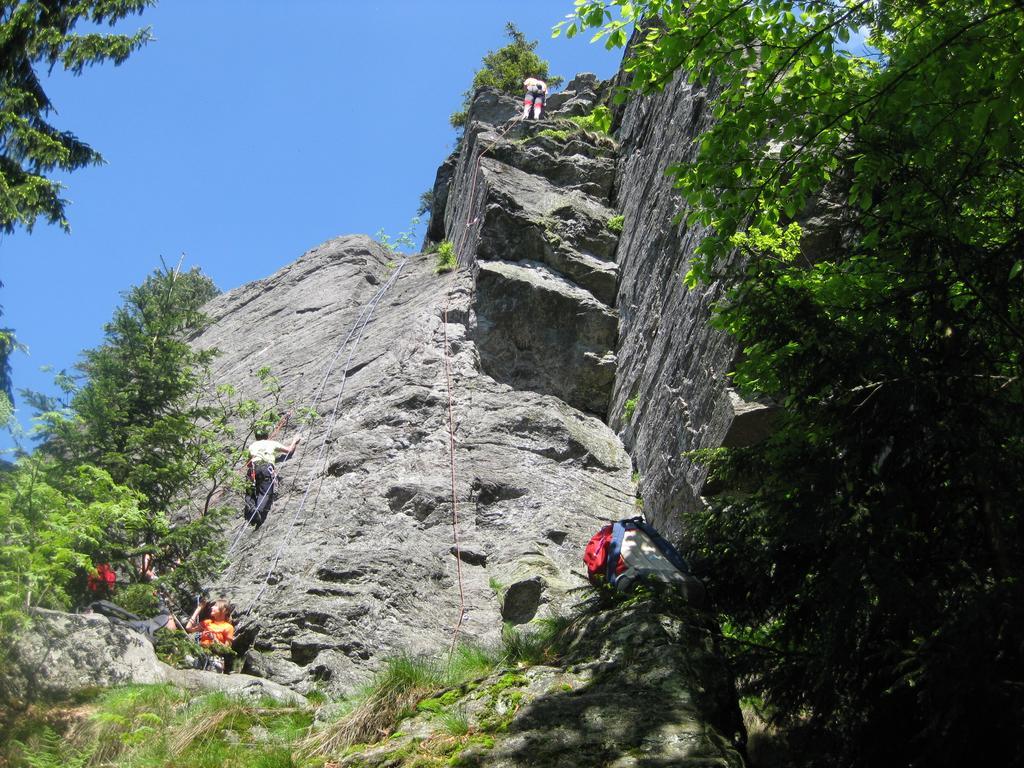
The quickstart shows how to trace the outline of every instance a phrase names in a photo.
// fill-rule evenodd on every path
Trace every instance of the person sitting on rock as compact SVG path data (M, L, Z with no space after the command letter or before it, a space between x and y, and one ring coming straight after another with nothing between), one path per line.
M214 655L210 656L208 668L227 673L231 669L226 663L226 654L222 650L218 654L218 647L230 648L234 638L234 627L230 620L231 605L225 600L219 599L212 602L205 600L201 601L186 624L185 631L193 634L195 640L204 648L210 649Z
M544 106L547 93L547 84L542 80L532 77L528 77L524 82L525 91L524 104L522 119L526 120L530 118L531 107L533 114L533 119L536 120L540 119Z
M276 478L275 462L278 454L291 455L300 440L298 436L287 446L269 438L266 428L256 429L255 435L256 440L248 446L249 460L248 464L250 485L246 500L246 519L258 529L265 521L271 509Z

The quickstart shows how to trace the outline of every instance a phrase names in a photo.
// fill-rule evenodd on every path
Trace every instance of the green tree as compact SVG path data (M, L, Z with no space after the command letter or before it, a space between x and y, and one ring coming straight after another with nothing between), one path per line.
M10 356L19 346L12 329L8 328L0 328L0 427L7 425L13 417L13 401ZM2 316L2 308L0 308L0 316Z
M475 72L471 86L464 94L461 109L450 116L450 124L456 128L464 127L470 105L475 91L482 87L492 87L508 94L521 95L523 91L523 83L526 78L532 76L546 81L550 87L556 87L564 81L561 77L549 75L549 63L538 56L535 52L538 42L527 40L525 36L511 21L506 26L506 33L511 42L495 51L490 51L483 57L482 68Z
M736 662L779 719L801 727L830 765L956 765L970 762L977 743L997 762L1020 764L1019 713L1024 710L1023 594L1024 390L1020 377L1024 339L1024 12L1011 0L788 2L781 0L580 2L563 29L572 34L589 27L620 45L633 24L639 25L627 65L635 92L657 91L679 74L707 87L717 122L699 141L695 160L670 169L688 204L680 215L707 232L688 281L726 280L727 295L714 321L736 337L742 352L732 377L746 393L768 395L786 407L776 435L757 447L716 453L710 470L746 492L723 495L685 521L730 625L760 642L740 647ZM845 203L846 243L831 253L803 253L797 219L822 192ZM861 28L869 30L863 56L844 49Z
M210 365L215 352L193 350L187 339L207 323L200 307L218 292L211 281L197 269L183 271L165 268L156 270L141 284L124 293L124 301L105 328L105 343L82 354L82 385L71 393L69 409L52 408L42 414L44 441L40 450L60 460L67 469L84 463L107 471L114 482L139 494L148 525L120 544L113 556L125 559L147 553L155 556L162 575L175 571L172 581L196 583L217 566L221 543L218 533L226 510L217 506L222 491L238 479L234 465L238 450L231 447L233 417L237 415L231 395L210 392Z
M91 31L75 33L77 26L112 25L155 4L155 0L89 0L82 2L67 0L14 0L0 5L0 231L11 233L19 225L30 231L40 217L67 230L64 199L60 198L62 184L48 177L52 171L71 171L103 162L100 154L67 130L61 130L48 121L56 109L44 90L39 70L51 71L57 66L78 76L90 65L110 61L118 65L151 38L148 28L129 35Z

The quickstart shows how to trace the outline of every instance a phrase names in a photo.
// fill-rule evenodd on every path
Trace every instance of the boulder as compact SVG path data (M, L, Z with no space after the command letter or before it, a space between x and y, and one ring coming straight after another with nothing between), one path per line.
M534 124L525 125L508 134L510 141L495 141L488 153L489 157L527 173L541 177L558 188L575 190L593 197L605 204L610 200L614 185L616 152L613 141L596 142L572 124L549 125L542 123L540 128ZM557 129L564 126L567 135L562 136ZM498 134L490 134L496 139Z
M588 768L595 765L640 768L646 766L718 766L722 768L743 768L745 733L729 675L720 653L718 629L706 616L666 593L663 597L576 616L566 638L567 651L554 663L522 669L505 669L432 701L434 705L465 718L476 738L464 739L465 748L458 754L458 764L480 768L515 768L526 765ZM438 716L429 710L402 722L401 732L374 746L355 745L340 762L340 766L390 766L414 748L430 760L432 745L443 748L452 741L438 736Z
M30 626L16 638L0 675L0 695L9 706L18 707L34 701L65 700L84 691L120 685L169 683L195 691L219 691L256 700L268 696L284 702L304 703L304 697L271 681L244 674L225 675L220 673L177 669L166 665L157 658L152 645L144 636L100 614L74 614L38 609L33 612Z
M618 270L613 260L618 236L608 228L608 221L615 213L591 197L577 192L560 190L542 178L487 158L482 163L478 182L482 189L482 229L475 251L476 258L484 260L529 261L543 262L564 277L593 294L595 298L610 306L614 304Z

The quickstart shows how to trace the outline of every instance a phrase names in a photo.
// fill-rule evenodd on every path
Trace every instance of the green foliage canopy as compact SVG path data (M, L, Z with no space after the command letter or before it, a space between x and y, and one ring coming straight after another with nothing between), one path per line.
M523 33L510 21L506 26L506 33L511 42L497 50L488 52L483 58L481 69L475 72L471 86L464 94L462 108L450 116L451 125L456 128L464 127L468 111L474 92L481 87L493 87L504 93L522 95L524 79L531 76L545 81L551 89L563 83L563 77L549 75L549 63L535 54L538 41L528 41Z
M14 0L0 5L0 232L12 233L17 225L30 231L39 217L68 229L60 183L47 177L53 170L70 171L103 162L101 155L70 132L58 128L48 121L55 108L43 89L39 71L60 67L78 76L90 65L109 61L119 65L151 38L147 28L130 35L90 31L78 34L75 27L111 25L154 4L156 0L47 0Z
M742 351L733 379L748 394L767 395L786 407L776 434L761 446L718 453L711 467L727 487L743 488L686 517L695 546L706 559L709 580L732 624L763 640L736 654L744 672L782 720L798 723L830 765L964 764L979 742L1002 763L1023 760L1016 721L1024 706L1023 534L1019 500L1024 494L1024 393L1020 376L1024 338L1024 12L1011 0L792 2L781 0L670 0L579 2L563 31L597 28L596 36L621 45L631 24L639 26L627 65L635 92L657 91L679 75L707 88L716 122L699 140L692 160L669 169L687 202L681 217L706 233L688 281L724 280L728 290L714 321L736 337ZM844 244L828 252L807 252L798 221L823 192L843 204ZM866 56L855 56L843 48L859 29L868 29Z
M124 294L124 301L105 328L105 344L83 353L83 362L78 366L86 381L70 400L75 420L55 423L51 438L78 460L106 468L117 482L128 485L144 495L150 508L168 511L173 500L180 495L183 480L192 476L197 459L192 450L195 427L210 415L210 408L196 396L203 386L213 352L192 350L186 336L202 327L205 322L199 308L218 292L212 282L196 268L185 272L167 268L156 271L142 283Z

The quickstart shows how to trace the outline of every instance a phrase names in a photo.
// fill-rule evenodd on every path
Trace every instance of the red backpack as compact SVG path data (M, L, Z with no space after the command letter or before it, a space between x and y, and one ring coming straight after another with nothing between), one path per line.
M590 540L585 550L583 558L587 568L589 581L596 586L600 586L607 582L607 564L608 552L611 545L613 532L613 524L609 524L598 531ZM616 576L625 571L626 566L620 556L616 569Z
M96 574L89 573L87 577L87 588L92 592L96 594L108 594L113 591L116 584L116 573L108 563L101 563L95 566Z

